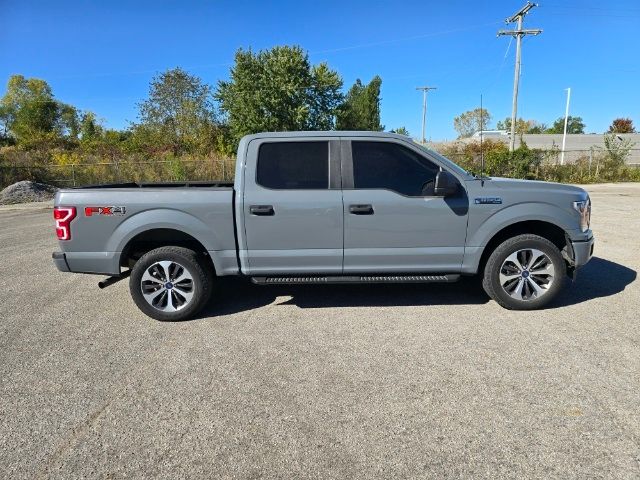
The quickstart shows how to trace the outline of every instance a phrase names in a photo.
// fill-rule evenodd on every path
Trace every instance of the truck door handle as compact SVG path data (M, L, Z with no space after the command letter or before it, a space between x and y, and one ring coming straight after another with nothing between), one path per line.
M358 215L372 215L374 214L374 210L372 205L368 204L360 204L358 205L350 205L349 207L349 211L351 214Z
M274 209L272 205L251 205L250 208L250 212L252 215L261 216L272 216L275 214Z

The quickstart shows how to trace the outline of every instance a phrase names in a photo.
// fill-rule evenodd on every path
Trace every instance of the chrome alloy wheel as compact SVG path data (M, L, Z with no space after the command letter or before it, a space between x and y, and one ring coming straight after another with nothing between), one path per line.
M526 248L517 251L508 256L504 261L501 267L499 277L500 284L506 293L516 300L524 301L533 300L539 298L547 292L553 283L555 276L555 269L552 261L545 253L539 250L531 248Z
M192 300L194 296L194 282L191 273L183 266L178 263L171 261L159 261L148 267L141 279L141 288L143 296L149 305L160 311L167 312L174 312L182 309L188 305Z

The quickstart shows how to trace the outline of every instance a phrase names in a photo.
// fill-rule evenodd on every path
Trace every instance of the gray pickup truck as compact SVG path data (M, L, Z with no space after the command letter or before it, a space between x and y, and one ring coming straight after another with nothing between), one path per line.
M211 182L138 184L133 182L60 190L55 197L54 217L61 250L52 256L59 271L110 275L100 287L129 276L132 299L143 312L157 320L182 320L193 316L211 299L214 283L230 275L246 275L259 284L308 283L453 282L463 275L481 275L486 293L503 307L514 309L538 309L554 299L576 268L590 261L595 243L590 226L590 198L582 188L545 182L475 177L444 157L400 135L368 132L290 132L257 134L244 137L238 147L235 183Z

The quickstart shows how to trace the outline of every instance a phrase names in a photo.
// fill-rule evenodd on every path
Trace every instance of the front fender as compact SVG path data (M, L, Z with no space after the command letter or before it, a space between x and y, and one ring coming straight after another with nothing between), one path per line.
M467 240L467 247L485 247L493 236L506 227L518 223L528 221L541 221L553 224L561 228L566 232L574 231L579 225L577 218L571 211L563 209L554 204L542 202L525 202L494 210L487 215L482 215L485 205L475 205L470 215L469 226L469 234Z

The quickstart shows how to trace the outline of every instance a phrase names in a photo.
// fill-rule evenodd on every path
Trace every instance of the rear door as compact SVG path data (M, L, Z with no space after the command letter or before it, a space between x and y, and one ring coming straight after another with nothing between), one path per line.
M454 273L460 271L464 253L467 225L468 199L461 181L456 195L445 198L434 195L435 177L442 166L419 149L401 141L358 138L344 141L343 170L343 193L345 224L344 255L344 273L369 272L431 272Z
M248 146L244 183L243 213L249 273L253 275L268 274L324 273L340 274L342 270L343 238L343 210L340 174L339 139L326 137L288 138L253 139Z

